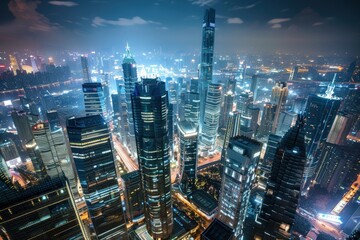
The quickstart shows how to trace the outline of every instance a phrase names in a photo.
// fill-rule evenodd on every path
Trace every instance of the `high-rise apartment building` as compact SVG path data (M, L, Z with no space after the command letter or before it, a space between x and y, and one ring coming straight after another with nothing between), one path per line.
M67 130L72 153L78 174L80 182L84 195L85 201L88 208L90 219L98 239L127 239L126 225L122 206L115 168L114 157L110 135L106 122L101 115L93 115L85 117L71 118L67 120Z
M165 83L160 81L158 78L152 79L143 78L141 82L135 84L135 89L131 97L132 108L134 120L136 143L139 165L141 173L142 185L144 195L145 207L145 216L147 229L150 235L155 239L159 238L164 239L170 237L173 227L173 217L171 195L171 178L169 152L168 113L168 95L165 89Z
M212 83L213 65L214 46L215 36L215 9L210 8L205 10L202 28L202 40L201 55L201 59L199 77L199 92L201 101L200 102L200 129L201 131L203 126L205 115L205 101L207 98L208 85Z
M132 110L131 94L133 93L135 87L135 83L138 81L137 74L137 70L136 63L130 51L130 49L128 45L126 47L126 52L123 61L122 65L124 78L125 90L125 100L127 108L128 133L127 140L127 145L131 152L135 155L137 154L136 152L136 148L134 130L134 122Z
M261 147L262 149L262 143L243 136L236 136L238 137L231 138L228 146L222 177L221 193L219 203L218 219L234 230L236 239L241 239L243 235L243 224L245 219L252 187L255 177L255 171L259 162Z
M198 138L198 134L196 125L191 122L186 121L182 121L178 123L178 129L180 145L180 170L181 182L180 186L182 191L186 194L188 194L195 190L195 184L197 172L197 164L198 156L197 152Z
M301 190L303 177L306 161L305 133L303 129L303 119L299 118L295 126L290 129L285 135L276 150L275 156L272 165L270 176L267 183L265 194L260 213L257 219L256 233L254 239L274 240L277 239L290 239L292 226L294 225L295 217Z

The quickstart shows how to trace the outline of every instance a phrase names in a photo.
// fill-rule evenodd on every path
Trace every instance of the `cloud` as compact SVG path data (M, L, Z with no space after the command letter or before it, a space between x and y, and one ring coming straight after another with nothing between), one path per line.
M215 4L218 1L216 0L190 0L188 1L192 2L193 5L198 5L202 7L205 6L207 6Z
M144 19L138 16L135 16L135 17L127 19L128 18L119 18L116 20L110 20L104 19L100 17L95 17L92 22L92 26L95 27L108 25L123 26L143 25L148 24L157 24L159 25L161 23L157 22L148 20L144 20Z
M37 1L14 0L11 0L8 5L9 9L16 19L12 22L10 27L19 31L29 30L33 32L36 31L44 32L48 32L58 28L56 25L51 23L48 18L41 14L37 10L38 4L41 2Z
M49 1L48 3L53 5L60 6L69 7L73 7L78 5L78 3L70 1Z
M280 24L274 24L270 27L275 29L282 28L282 25Z
M311 25L315 26L319 26L324 24L324 22L316 22Z
M227 21L228 24L242 24L243 23L242 19L236 17L234 18L228 18Z
M250 9L254 7L260 3L261 2L255 2L255 3L244 6L235 6L231 9L234 10L239 10L246 9Z
M229 17L222 15L220 15L216 14L216 18L219 19L225 19L229 18Z
M286 22L291 20L291 18L274 18L276 19L272 19L268 21L268 24L278 24Z

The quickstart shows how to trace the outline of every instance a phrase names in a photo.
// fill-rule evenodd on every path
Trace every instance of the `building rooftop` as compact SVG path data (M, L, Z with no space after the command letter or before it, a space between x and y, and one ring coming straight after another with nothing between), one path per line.
M135 171L134 171L121 175L121 178L126 182L133 180L131 179L139 178L140 174L140 172L141 171L137 170Z
M91 116L77 117L75 119L75 117L67 119L67 127L73 127L84 128L96 126L101 124L105 124L103 125L107 124L101 115L89 115Z
M204 240L229 240L233 238L234 234L232 229L219 220L217 219L215 219L204 231L201 236L201 239Z
M213 197L204 191L202 190L195 190L195 191L191 193L188 197L191 202L195 204L198 208L206 214L210 216L216 210L218 206L218 201Z

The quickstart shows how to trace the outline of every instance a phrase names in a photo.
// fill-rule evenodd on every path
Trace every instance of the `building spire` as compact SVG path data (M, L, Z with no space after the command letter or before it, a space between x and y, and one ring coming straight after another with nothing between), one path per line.
M336 76L338 74L335 73L332 81L328 86L326 91L325 92L326 97L328 98L332 98L332 97L334 93L335 86L335 82Z
M128 42L126 44L126 49L125 58L131 58L132 56L131 55L130 48Z

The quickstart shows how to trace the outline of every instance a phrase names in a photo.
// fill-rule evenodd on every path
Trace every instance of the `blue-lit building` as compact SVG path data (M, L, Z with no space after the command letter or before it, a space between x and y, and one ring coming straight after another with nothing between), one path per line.
M165 239L170 237L173 229L173 218L171 194L171 178L169 152L168 99L168 95L165 89L165 82L161 82L159 78L150 79L144 78L140 83L136 83L134 92L131 96L132 108L134 119L134 126L138 159L141 175L142 187L144 192L145 214L145 220L148 233L155 239Z
M199 92L201 101L200 102L200 130L202 129L202 125L204 121L205 113L205 100L207 96L208 85L212 83L213 65L214 46L215 36L215 9L211 8L205 10L202 28L202 40L201 55L201 59L199 75Z
M125 221L117 179L110 135L106 122L101 115L92 115L87 117L71 118L67 120L67 130L72 153L76 167L91 221L98 239L127 239L127 234Z
M106 120L108 116L106 109L104 92L103 91L102 84L100 83L84 83L82 86L84 96L85 112L86 116L101 114Z
M123 61L122 65L124 78L125 90L125 100L127 108L128 135L126 139L127 139L126 143L131 152L136 155L135 137L134 132L134 123L132 110L131 95L132 94L134 90L135 84L138 80L137 75L137 70L136 63L132 55L131 55L129 46L127 44L126 48L126 52Z

